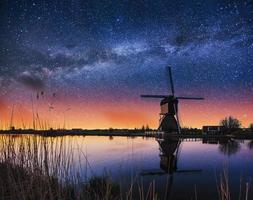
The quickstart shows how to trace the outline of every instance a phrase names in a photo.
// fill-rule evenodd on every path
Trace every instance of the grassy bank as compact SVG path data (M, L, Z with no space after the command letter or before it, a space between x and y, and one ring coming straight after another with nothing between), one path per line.
M134 199L132 193L134 183L129 184L129 189L122 191L120 184L113 181L110 175L106 174L99 176L94 175L87 179L87 174L83 174L83 166L79 166L82 164L74 163L73 151L74 147L66 143L62 138L48 138L37 136L30 137L28 136L16 136L10 135L8 136L0 136L0 199L14 200L18 199L23 200L45 200L43 199L52 200L58 199L65 200L77 200L86 199L90 200L103 199ZM139 195L138 199L153 199L155 192L151 189L145 196L144 193L143 188L139 187ZM79 160L86 160L88 163L86 155L81 152Z
M159 136L161 132L158 132L154 130L145 131L141 130L129 129L117 129L109 130L111 129L83 130L84 129L76 130L65 130L61 129L57 130L36 130L28 129L26 130L20 129L16 130L0 130L0 135L8 134L21 135L34 135L54 137L61 136L109 136L113 137L114 136L137 137L159 137ZM183 128L181 134L173 133L175 134L171 133L170 132L169 137L178 139L191 138L222 138L245 139L253 139L253 132L248 129L249 130L238 130L234 132L229 132L225 134L207 135L202 134L202 132L200 129L184 130Z

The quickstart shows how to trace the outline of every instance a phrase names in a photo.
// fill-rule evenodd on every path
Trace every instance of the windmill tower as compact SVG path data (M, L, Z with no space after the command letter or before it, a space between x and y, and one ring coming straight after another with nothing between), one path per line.
M178 132L180 135L181 131L180 124L178 114L178 104L179 100L202 100L205 98L197 97L191 97L175 96L174 86L173 82L172 75L171 67L168 67L169 71L169 74L171 94L165 95L141 95L142 98L155 98L162 99L160 102L160 106L161 110L160 115L160 121L158 129L159 131L170 132Z

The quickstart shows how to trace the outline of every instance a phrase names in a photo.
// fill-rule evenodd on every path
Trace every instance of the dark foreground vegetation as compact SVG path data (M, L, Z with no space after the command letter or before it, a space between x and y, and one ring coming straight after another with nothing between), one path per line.
M112 181L109 176L96 177L92 177L87 183L81 183L78 185L76 185L72 182L67 183L63 183L56 177L52 175L45 174L40 170L32 172L20 166L9 163L0 163L0 179L1 191L0 195L1 199L20 199L29 200L52 199L69 199L67 200L76 199L120 199L120 189L118 184L113 182Z
M85 199L89 200L104 199L135 199L132 194L133 188L131 184L128 189L124 191L120 188L120 184L113 181L110 176L106 174L102 176L92 176L91 178L87 178L87 174L82 175L82 169L81 163L74 163L73 158L73 147L66 148L66 144L60 138L51 138L51 139L38 136L28 137L30 136L14 137L10 135L8 136L0 137L0 199L13 200L45 200L43 199L52 200L60 199L63 200L77 200ZM153 199L155 192L151 189L144 197L143 187L140 191L138 199ZM80 155L84 155L80 159L86 159L86 155L80 152Z

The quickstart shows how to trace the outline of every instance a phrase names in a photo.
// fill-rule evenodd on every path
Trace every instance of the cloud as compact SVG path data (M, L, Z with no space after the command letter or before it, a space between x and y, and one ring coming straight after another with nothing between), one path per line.
M149 47L148 46L147 44L138 42L133 43L125 42L125 43L118 45L113 49L113 52L118 55L127 56L135 55L139 53L147 51Z
M32 89L37 90L42 89L44 86L44 82L39 76L31 74L30 72L26 71L24 72L19 76L18 80L26 86Z

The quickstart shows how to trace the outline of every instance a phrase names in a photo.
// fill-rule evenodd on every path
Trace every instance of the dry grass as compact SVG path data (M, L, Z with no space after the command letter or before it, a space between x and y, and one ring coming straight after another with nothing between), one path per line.
M229 168L225 167L224 168L221 174L220 175L220 179L218 184L217 182L217 188L220 200L228 200L235 199L235 197L231 198L231 193L229 183L229 178L228 169ZM238 199L241 200L249 200L249 195L250 183L247 181L243 183L242 178L240 178L240 187L238 195Z
M37 136L30 137L26 136L17 137L13 136L1 136L0 141L0 199L5 199L14 200L18 199L22 200L33 199L39 200L45 199L49 200L58 199L118 199L119 195L119 186L113 182L108 176L99 177L94 177L87 182L81 176L73 162L73 156L72 147L66 148L62 148L65 145L63 140L59 138L45 138Z
M78 154L81 157L78 159L74 159L74 147L61 137L47 137L23 135L19 136L13 135L0 135L0 199L13 200L19 199L20 200L54 200L58 199L65 200L77 200L86 199L90 200L103 199L107 200L112 199L125 199L130 200L134 199L147 200L153 200L158 199L155 188L155 181L151 182L146 192L142 184L138 184L138 176L133 177L128 189L124 190L120 187L120 183L115 183L109 175L105 173L103 176L94 176L87 180L87 171L83 174L84 165L83 160L86 160L86 169L89 165L86 154L80 150ZM79 160L79 163L75 163L74 160Z

